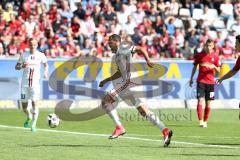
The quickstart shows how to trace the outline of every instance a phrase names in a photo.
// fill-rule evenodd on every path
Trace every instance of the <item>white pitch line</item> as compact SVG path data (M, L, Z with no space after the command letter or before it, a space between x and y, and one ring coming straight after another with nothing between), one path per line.
M146 137L161 137L161 135L159 134L148 134L150 135L142 134L127 134L131 136ZM217 139L240 139L240 137L238 136L231 137L227 136L226 137L224 136L214 136L216 137L212 137L210 138ZM175 136L173 137L188 138L209 138L209 136L181 136L177 135L179 136Z
M78 135L94 136L99 137L107 137L110 135L104 134L100 134L88 133L80 132L64 131L60 130L42 129L38 129L38 131L50 132L59 133L71 134ZM178 144L182 144L198 146L203 146L211 148L221 148L236 149L240 149L240 147L227 146L223 145L214 145L198 143L187 142L179 141L170 141L173 143ZM158 142L162 142L162 140L152 139L142 138L134 137L122 136L119 138L124 139L138 140L143 141ZM0 125L0 128L4 128L15 129L29 130L28 128L18 127L16 126Z

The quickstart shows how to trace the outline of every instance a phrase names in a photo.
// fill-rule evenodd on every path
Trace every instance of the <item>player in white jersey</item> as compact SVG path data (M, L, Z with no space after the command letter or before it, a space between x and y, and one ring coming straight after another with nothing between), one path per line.
M150 122L157 126L161 131L163 135L164 139L164 147L167 147L170 143L173 132L168 128L159 120L158 116L149 110L146 105L143 104L138 97L137 97L130 91L132 87L136 86L136 83L131 81L131 69L130 64L132 56L135 52L143 55L145 59L148 66L152 68L154 64L150 62L150 60L146 51L140 47L132 45L131 43L121 42L121 38L118 34L114 34L109 37L109 41L108 44L114 54L115 52L115 61L117 65L118 69L112 76L101 81L99 85L101 88L106 83L117 79L122 78L122 82L120 86L115 86L115 88L103 98L102 102L102 106L113 120L116 125L116 127L113 133L109 138L112 139L117 138L117 137L126 133L124 128L120 121L115 107L112 105L116 102L124 95L128 95L133 105L137 107L137 109L142 116L147 118Z
M27 117L27 119L24 124L24 127L27 128L31 127L31 131L36 132L36 125L38 117L39 111L37 107L37 101L39 100L40 94L40 72L41 64L44 64L44 78L47 78L48 68L47 59L45 55L37 50L37 42L35 39L31 38L28 40L30 50L25 52L21 54L19 59L15 67L16 70L20 70L23 69L23 73L21 87L21 98L22 106L23 110ZM32 112L30 112L30 110L28 106L28 101L31 100L32 104Z

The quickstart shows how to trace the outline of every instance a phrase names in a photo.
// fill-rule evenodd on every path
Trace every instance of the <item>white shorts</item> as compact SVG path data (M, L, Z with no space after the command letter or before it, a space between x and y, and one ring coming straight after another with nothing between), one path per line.
M132 90L132 88L137 86L139 85L132 82L126 82L125 84L121 84L114 86L114 90L113 88L108 95L109 95L116 101L114 102L125 101L126 103L126 100L130 100L130 103L132 103L128 105L132 105L137 107L143 104L143 102L136 96Z
M40 99L40 87L31 87L23 86L21 89L21 101L24 102L28 102L28 100L31 100L36 101Z

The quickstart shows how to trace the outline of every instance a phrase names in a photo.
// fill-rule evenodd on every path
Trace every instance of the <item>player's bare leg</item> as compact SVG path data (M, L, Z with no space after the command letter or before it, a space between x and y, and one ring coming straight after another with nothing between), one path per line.
M207 122L210 114L211 108L210 109L211 100L209 100L205 101L206 105L205 103L204 117L203 126L204 127L206 128L207 126Z
M137 109L142 116L147 118L152 124L157 126L161 131L163 135L164 139L164 147L166 147L170 144L172 135L173 133L169 128L165 127L164 123L161 121L160 120L158 116L152 112L145 106L143 105L141 105L137 107Z
M32 101L32 122L31 131L36 132L36 126L38 118L39 112L39 110L37 106L36 107L37 102L36 101Z
M102 101L102 108L106 111L109 116L113 121L115 123L116 127L114 131L110 137L109 138L109 139L113 139L117 138L122 135L126 133L124 128L120 121L116 108L113 105L114 101L111 96L108 95L104 97Z
M24 113L26 114L27 118L25 122L24 121L24 126L25 128L29 128L31 123L32 117L31 112L30 114L30 110L28 106L28 102L22 102L22 108Z
M197 111L199 122L199 126L202 127L204 126L202 112L202 107L204 99L205 98L198 98L197 107Z

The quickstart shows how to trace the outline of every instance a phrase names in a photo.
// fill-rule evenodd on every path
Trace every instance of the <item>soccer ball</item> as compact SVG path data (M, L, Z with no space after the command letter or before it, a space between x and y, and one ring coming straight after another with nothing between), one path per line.
M55 128L59 125L60 121L59 117L54 113L52 113L48 115L47 118L47 122L49 126L49 127L54 128Z

